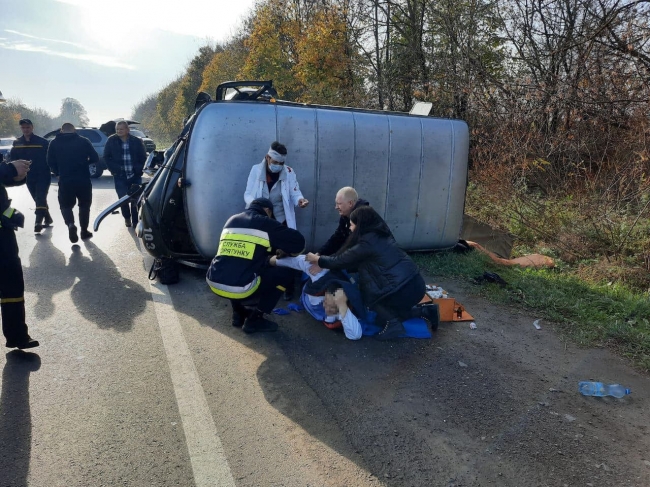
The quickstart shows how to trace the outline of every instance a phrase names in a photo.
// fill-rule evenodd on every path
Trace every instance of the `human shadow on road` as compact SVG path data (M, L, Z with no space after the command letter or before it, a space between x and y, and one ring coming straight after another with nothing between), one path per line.
M0 471L2 475L1 484L16 487L27 487L31 450L32 424L29 397L29 375L40 368L41 360L38 354L15 350L6 354L6 361L2 376L2 392L0 398Z
M54 295L71 288L76 277L70 273L61 272L66 266L66 257L62 251L52 244L52 233L50 229L38 236L38 243L34 247L29 257L30 266L24 269L25 284L27 290L34 291L37 295L37 301L34 307L36 318L45 319L51 316L54 312L55 307L53 301Z
M132 329L135 318L144 312L147 302L152 296L139 284L123 277L111 259L91 241L86 241L85 245L91 257L84 256L80 249L74 247L66 270L78 279L70 293L72 301L79 312L85 318L94 322L100 329L113 329L120 332L127 332Z

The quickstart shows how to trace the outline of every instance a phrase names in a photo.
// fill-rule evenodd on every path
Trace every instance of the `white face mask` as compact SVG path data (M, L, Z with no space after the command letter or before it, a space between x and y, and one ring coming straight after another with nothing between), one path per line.
M272 173L278 173L282 171L283 167L283 165L273 164L269 164L269 168Z

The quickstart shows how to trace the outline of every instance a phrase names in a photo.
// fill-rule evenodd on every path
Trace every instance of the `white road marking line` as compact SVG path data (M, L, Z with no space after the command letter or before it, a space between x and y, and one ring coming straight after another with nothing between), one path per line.
M191 461L196 487L236 487L234 481L203 390L180 323L173 307L167 286L150 281L150 288L168 362L172 381Z

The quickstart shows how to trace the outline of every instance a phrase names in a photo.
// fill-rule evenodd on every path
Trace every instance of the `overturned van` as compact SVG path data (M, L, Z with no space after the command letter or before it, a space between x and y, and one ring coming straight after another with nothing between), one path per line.
M340 187L352 186L384 217L401 247L410 251L439 249L453 246L460 236L466 190L469 138L467 125L462 121L390 112L301 104L277 100L271 82L231 82L218 86L216 101L203 93L198 97L196 110L155 176L143 190L137 234L153 257L168 257L189 265L198 265L214 257L222 229L228 217L244 210L244 192L251 167L261 162L272 141L278 140L288 147L287 164L296 172L301 191L311 203L306 209L296 209L297 227L306 237L308 249L315 249L326 241L337 226L339 216L334 207L335 194Z

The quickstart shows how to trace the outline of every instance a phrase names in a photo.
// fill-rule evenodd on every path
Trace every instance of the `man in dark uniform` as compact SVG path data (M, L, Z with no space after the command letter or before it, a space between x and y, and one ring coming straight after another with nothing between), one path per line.
M268 260L280 250L286 254L296 255L303 251L305 246L305 239L298 231L283 225L272 218L273 204L268 198L256 198L244 212L233 216L227 221L222 232L218 251L208 270L206 279L213 292L230 300L233 309L232 322L233 326L242 326L243 331L247 333L277 331L278 324L264 318L264 314L271 312L293 278L292 269L284 267L272 267ZM243 302L256 303L256 310L249 312Z
M36 347L40 344L30 337L25 322L24 291L24 283L21 263L15 234L15 230L23 225L24 219L20 213L10 207L10 201L5 187L24 184L26 176L30 169L30 162L26 160L15 160L10 163L0 163L0 302L2 321L2 328L7 347L24 349Z
M50 215L47 200L51 179L50 171L46 161L48 146L47 140L34 134L32 121L28 119L21 119L19 122L23 136L14 141L9 156L9 160L13 160L22 159L32 161L27 179L27 185L36 206L35 213L35 222L34 233L40 233L43 228L52 224L53 221Z
M59 187L58 198L62 214L69 231L69 237L72 243L76 243L78 238L73 211L74 207L78 200L79 207L80 239L87 239L93 236L88 230L92 200L92 185L90 177L89 165L98 163L99 156L88 139L77 134L74 126L69 123L63 123L60 132L50 144L48 150L47 161L52 173L59 177Z

